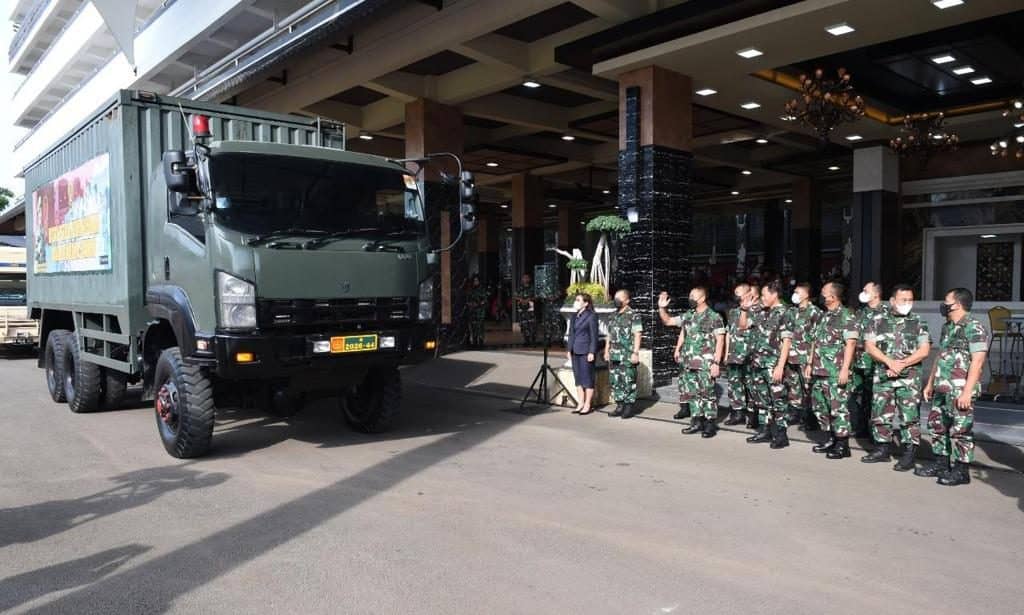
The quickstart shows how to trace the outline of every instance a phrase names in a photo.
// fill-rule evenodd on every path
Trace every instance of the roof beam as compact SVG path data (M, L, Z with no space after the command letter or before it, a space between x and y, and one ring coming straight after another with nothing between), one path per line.
M637 0L574 0L574 3L599 17L611 21L627 21L648 13L647 3Z

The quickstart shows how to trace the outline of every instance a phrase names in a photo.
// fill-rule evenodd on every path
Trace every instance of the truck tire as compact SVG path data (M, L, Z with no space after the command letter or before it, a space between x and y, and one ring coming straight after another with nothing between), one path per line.
M63 403L67 401L65 396L63 363L65 348L71 331L58 329L50 332L45 345L44 354L44 367L47 387L52 400L57 403Z
M154 402L156 422L163 445L170 455L177 458L192 458L201 456L208 452L211 445L215 414L215 409L212 383L199 367L184 364L177 346L163 350L155 368L154 385L156 393Z
M94 411L98 409L102 391L102 371L99 365L82 360L76 334L72 333L66 339L63 366L65 395L70 410L75 413L84 413Z
M354 430L366 433L382 433L392 426L400 411L402 393L400 372L396 367L372 368L362 382L350 394L343 396L341 403L346 421Z
M107 368L103 368L103 372L102 407L107 410L120 408L123 403L127 390L127 374Z

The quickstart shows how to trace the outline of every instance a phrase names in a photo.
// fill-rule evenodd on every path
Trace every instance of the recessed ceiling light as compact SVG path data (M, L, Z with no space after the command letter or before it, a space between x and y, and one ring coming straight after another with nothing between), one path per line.
M605 189L601 191L603 192L602 193L606 195L610 194L611 191L609 189Z
M970 66L962 66L953 69L954 74L959 75L964 75L973 73L976 70Z
M570 142L575 140L575 136L571 135L564 135L560 138L565 141L570 141Z
M522 82L522 86L533 89L541 87L541 84L535 81L529 80Z
M852 134L854 135L849 135L845 137L846 140L851 141L857 141L862 140L863 136L856 134Z
M785 203L790 204L793 202L793 199L789 198L791 199L785 199Z
M831 165L833 166L829 166L828 169L830 171L836 171L840 170L840 167L835 165Z
M709 96L717 93L717 91L713 89L709 88L704 88L696 91L696 94L702 96Z
M741 193L738 191L733 190L730 194L734 196L738 195Z
M741 174L747 176L752 175L752 171L745 169L741 171Z
M1024 135L1017 135L1015 139L1017 143L1022 144L1020 143L1024 143Z
M503 209L508 209L509 207L509 205L504 203L499 206Z
M495 162L487 162L486 165L488 167L494 168L499 166L499 163Z
M836 24L832 26L827 27L826 30L829 33L835 36L839 36L847 34L855 31L855 29L844 22L845 23Z
M964 4L964 0L932 0L933 5L940 9L945 9Z
M955 57L948 54L943 54L943 55L932 57L931 61L937 64L944 64L956 61Z
M735 52L740 56L746 59L749 59L763 55L763 52L755 48L748 48Z
M548 208L549 208L553 209L557 207L556 204L552 203L550 204L548 204Z
M762 107L759 103L751 101L740 105L743 109L750 110L756 109Z
M988 239L995 238L998 236L995 234L984 234L979 236L981 237L979 238Z
M779 119L783 121L793 121L797 118L791 115L785 114L780 116L779 115Z
M764 138L757 138L755 142L762 145L768 143L768 140Z
M505 231L508 232L512 232L512 228L510 227L506 227Z
M360 134L358 137L359 139L369 141L369 140L373 140L373 135L367 134Z
M1024 122L1017 122L1019 123L1014 123L1014 127L1016 128L1020 128L1024 127Z
M992 79L986 76L987 77L982 77L970 80L973 85L984 85L992 83Z

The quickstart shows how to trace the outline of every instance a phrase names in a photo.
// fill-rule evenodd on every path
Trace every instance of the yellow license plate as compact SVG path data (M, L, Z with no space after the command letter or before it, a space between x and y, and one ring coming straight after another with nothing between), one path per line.
M373 351L378 349L378 334L338 336L331 338L331 353L345 353Z

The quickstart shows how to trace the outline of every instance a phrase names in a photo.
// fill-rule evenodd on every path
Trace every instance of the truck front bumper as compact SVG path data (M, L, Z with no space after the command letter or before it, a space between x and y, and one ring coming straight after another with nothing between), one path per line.
M198 341L208 340L208 348L206 353L199 349L190 357L190 361L210 367L218 377L228 380L285 379L298 375L320 374L377 366L419 363L434 356L436 347L436 328L432 325L415 325L408 327L354 332L345 331L311 334L280 333L276 332L240 334L221 332L207 338L198 337ZM332 338L347 336L366 336L377 335L377 349L342 352L315 352L317 342L331 342Z

